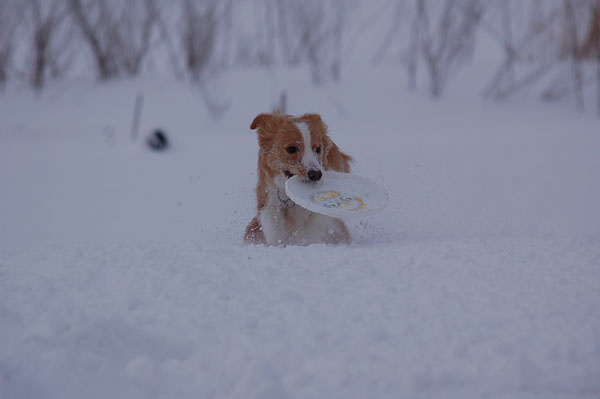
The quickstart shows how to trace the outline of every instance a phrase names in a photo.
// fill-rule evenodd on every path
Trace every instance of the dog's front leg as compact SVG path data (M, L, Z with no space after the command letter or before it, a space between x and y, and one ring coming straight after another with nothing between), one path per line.
M351 237L348 228L342 220L337 218L333 218L332 224L334 228L328 231L327 237L325 241L332 244L351 244Z
M255 216L248 225L244 236L244 240L246 243L261 244L266 244L266 241L262 226L261 225L258 216Z
M344 222L340 219L313 213L310 218L309 222L306 229L307 235L312 243L342 244L340 243L351 244L351 236Z
M287 244L288 233L286 223L286 219L284 213L279 209L272 207L265 207L260 213L260 220L267 245L278 245Z

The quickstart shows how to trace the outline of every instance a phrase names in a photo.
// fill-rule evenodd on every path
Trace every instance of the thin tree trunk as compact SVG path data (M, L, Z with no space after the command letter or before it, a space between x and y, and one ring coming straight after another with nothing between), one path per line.
M339 81L341 76L341 60L342 44L342 40L345 18L346 8L346 4L345 0L341 0L338 5L337 9L335 11L336 14L335 19L333 33L333 59L331 67L331 73L332 77L335 81Z
M173 42L170 35L169 30L163 19L161 14L157 7L154 12L156 13L158 29L162 40L166 46L168 57L172 66L176 79L181 80L185 77L184 73L183 68L180 63L180 59L181 59L176 47ZM156 6L154 3L151 5Z
M597 113L599 117L600 115L600 35L599 35L596 42L597 54L596 53L597 61Z
M580 111L584 111L584 104L582 78L578 57L577 34L573 5L571 0L564 0L565 16L565 20L570 50L570 58L573 81L575 88L575 94L576 106Z
M71 9L76 20L81 29L82 33L92 50L92 53L96 61L96 65L100 79L102 80L106 80L115 76L118 74L118 69L110 55L105 53L97 33L92 27L90 22L87 17L86 13L80 0L70 0ZM101 3L99 4L102 6L105 4Z
M413 91L416 90L417 84L418 61L419 55L420 26L420 17L419 19L420 12L415 10L415 14L413 18L411 29L410 40L409 57L407 69L408 75L408 88ZM420 7L417 4L416 7Z

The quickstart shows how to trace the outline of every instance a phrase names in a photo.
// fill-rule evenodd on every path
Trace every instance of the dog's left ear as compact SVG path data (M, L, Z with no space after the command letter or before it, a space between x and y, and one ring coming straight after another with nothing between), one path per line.
M263 127L269 123L273 117L273 115L271 114L261 113L255 117L250 126L250 129L254 130L260 127Z
M271 141L276 134L279 123L281 123L282 116L278 113L262 113L256 116L250 125L250 129L256 129L258 134L257 135L260 148L267 149L271 145Z

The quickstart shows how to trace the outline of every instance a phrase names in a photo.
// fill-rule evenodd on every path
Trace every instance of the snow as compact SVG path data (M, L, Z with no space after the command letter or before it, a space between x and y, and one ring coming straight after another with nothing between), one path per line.
M600 317L598 295L600 251L597 240L498 238L410 242L346 248L320 246L279 248L247 247L237 244L91 244L31 251L4 257L2 282L3 344L1 350L6 397L241 397L258 398L443 396L592 397L598 390Z
M220 121L209 118L197 90L156 74L99 86L82 80L55 87L39 97L11 88L0 99L0 398L136 398L159 397L204 398L333 398L446 397L593 398L600 393L600 187L598 183L600 123L591 113L578 114L565 104L541 104L525 96L500 104L480 99L467 85L434 102L426 94L406 92L397 67L346 68L342 84L311 87L305 70L238 70L212 82L215 98L230 105ZM268 247L243 245L242 233L255 211L257 137L248 127L255 115L270 109L285 88L291 113L320 112L329 126L334 141L357 160L353 171L382 185L391 196L387 207L377 215L349 223L354 242L351 246ZM138 91L145 95L141 132L162 127L174 144L166 153L155 153L129 138L133 105ZM466 81L469 74L460 74L455 84Z

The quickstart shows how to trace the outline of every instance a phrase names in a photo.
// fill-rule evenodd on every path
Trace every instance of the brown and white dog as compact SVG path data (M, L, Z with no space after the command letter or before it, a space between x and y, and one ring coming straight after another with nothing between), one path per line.
M323 170L330 170L349 173L352 158L340 150L327 134L327 127L318 114L306 114L296 117L275 112L270 114L263 113L258 115L250 125L250 129L257 129L259 146L258 165L258 182L256 190L258 212L247 227L244 240L249 243L261 243L269 245L285 245L289 244L306 245L314 243L350 243L351 239L347 228L342 220L311 212L294 204L285 192L285 181L296 174L307 181L317 181L321 179Z

